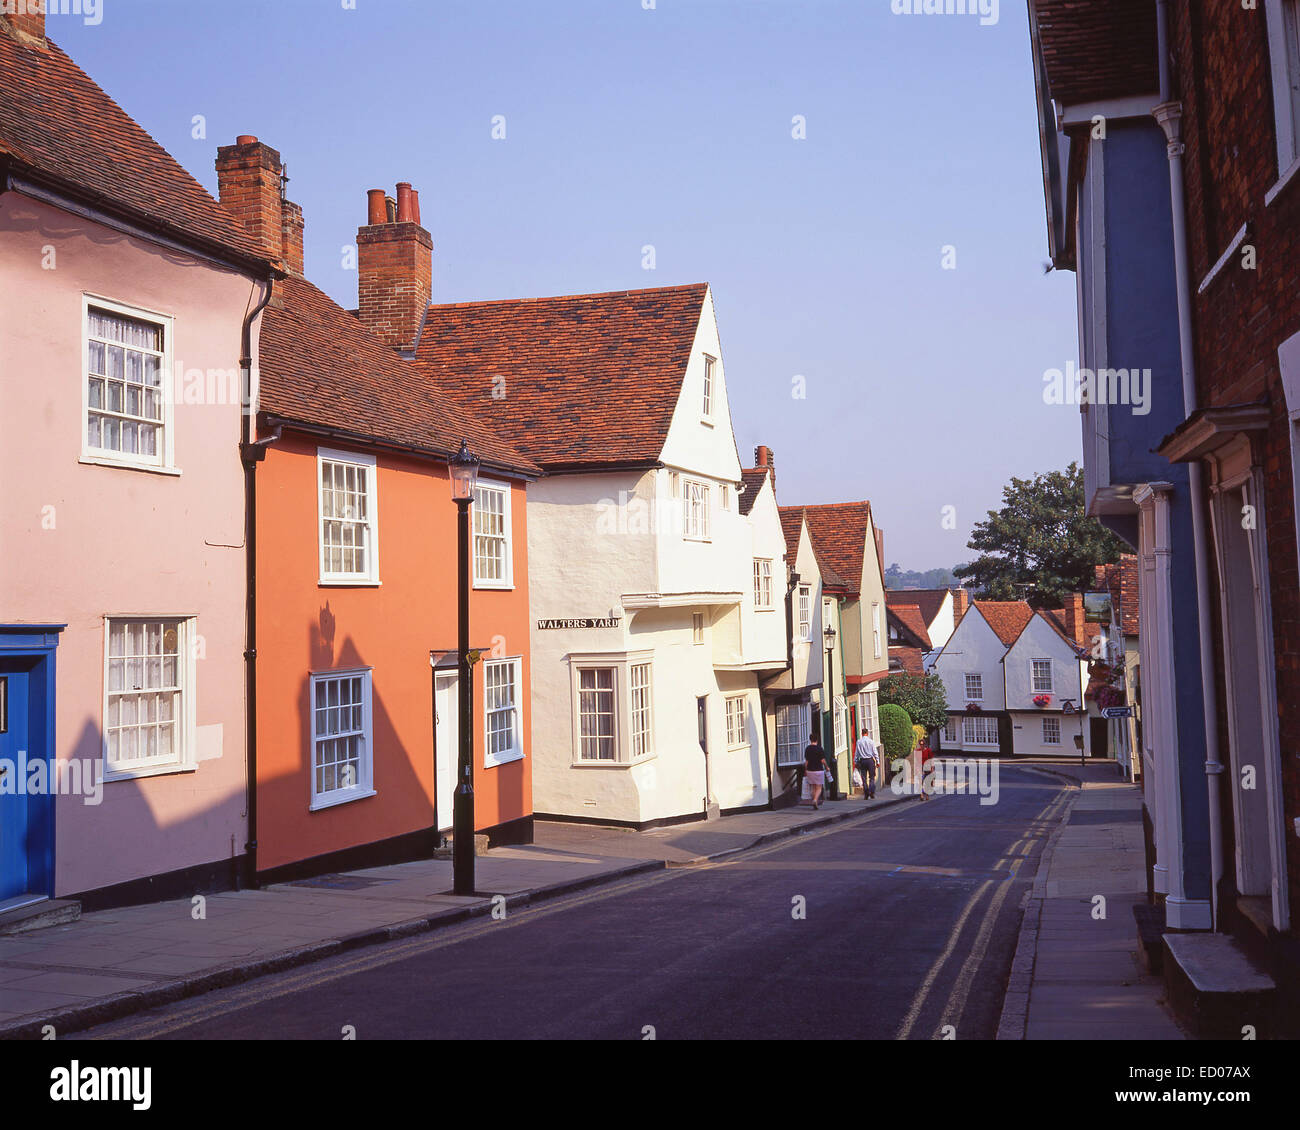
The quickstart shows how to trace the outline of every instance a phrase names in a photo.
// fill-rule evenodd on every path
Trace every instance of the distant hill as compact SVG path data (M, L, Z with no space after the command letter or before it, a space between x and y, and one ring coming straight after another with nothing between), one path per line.
M896 563L892 563L885 572L885 584L888 589L921 588L935 589L940 588L957 587L958 583L950 568L937 568L921 572L910 570L905 571Z

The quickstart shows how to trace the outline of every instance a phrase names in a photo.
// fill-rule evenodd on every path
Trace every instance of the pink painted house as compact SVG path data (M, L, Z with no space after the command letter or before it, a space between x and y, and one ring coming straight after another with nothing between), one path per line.
M248 841L245 685L246 517L240 358L258 342L258 311L275 268L247 231L46 37L43 15L0 15L0 281L6 298L0 305L0 628L0 911L68 895L101 906L229 886L240 872Z

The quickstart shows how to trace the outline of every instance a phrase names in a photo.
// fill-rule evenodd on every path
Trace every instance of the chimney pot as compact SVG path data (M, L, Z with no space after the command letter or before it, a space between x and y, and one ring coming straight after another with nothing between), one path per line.
M421 218L419 196L418 190L412 189L411 194L412 201L413 221L418 224L422 223Z
M368 225L375 225L387 222L386 194L384 189L373 189L368 191Z
M397 222L413 222L412 189L409 182L401 182L396 185L397 195Z
M259 139L253 135L239 135L236 139L236 144L242 146L256 144Z
M769 466L770 451L768 447L760 445L755 448L755 466L761 468L765 468Z

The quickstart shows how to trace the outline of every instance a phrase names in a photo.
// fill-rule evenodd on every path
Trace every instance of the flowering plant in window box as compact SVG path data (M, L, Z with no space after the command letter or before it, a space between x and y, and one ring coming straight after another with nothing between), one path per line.
M968 713L979 713L983 710L979 703L970 702L965 706Z
M1035 705L1040 708L1045 708L1051 703L1051 696L1046 693L1035 695L1032 700Z

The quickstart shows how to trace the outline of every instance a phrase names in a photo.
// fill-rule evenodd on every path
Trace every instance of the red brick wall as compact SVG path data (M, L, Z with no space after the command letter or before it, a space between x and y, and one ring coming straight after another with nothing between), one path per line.
M1258 269L1244 270L1238 254L1195 301L1195 334L1200 405L1227 405L1267 399L1272 421L1256 452L1265 475L1264 513L1275 648L1292 921L1300 919L1300 847L1292 823L1300 813L1300 591L1289 429L1277 357L1278 345L1300 329L1300 176L1265 207L1265 195L1278 179L1268 43L1263 5L1254 11L1222 0L1192 0L1170 6L1177 92L1183 103L1188 228L1193 286L1198 286L1244 223L1251 225L1247 242L1257 249Z

